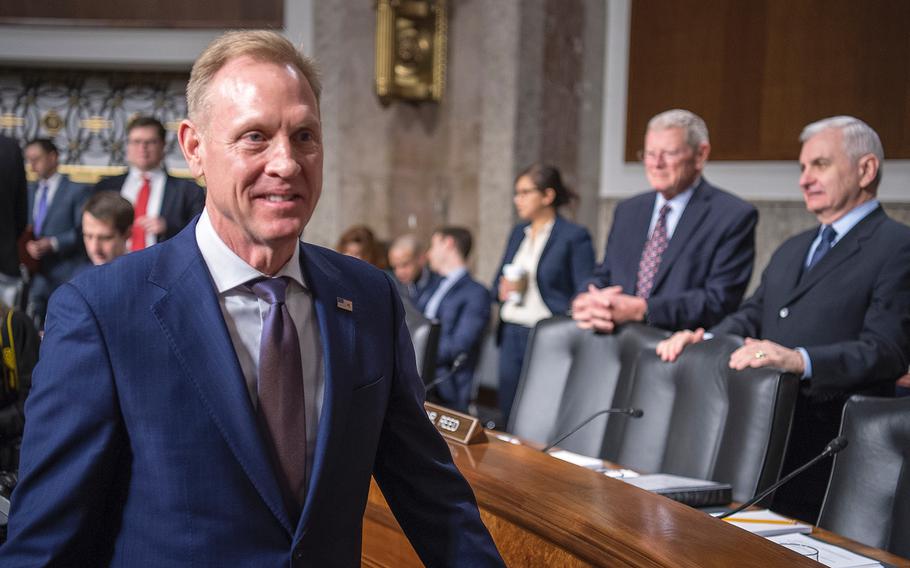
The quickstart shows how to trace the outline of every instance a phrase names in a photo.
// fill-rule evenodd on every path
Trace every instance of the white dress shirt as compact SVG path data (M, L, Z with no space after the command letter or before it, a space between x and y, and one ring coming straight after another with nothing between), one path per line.
M257 389L260 345L263 322L270 305L245 289L244 283L265 275L249 265L232 251L216 233L206 210L204 210L196 226L196 240L215 285L220 307L254 408L258 405ZM312 470L313 458L324 393L324 376L323 355L313 300L304 280L300 262L300 248L296 247L291 260L281 268L275 276L286 276L291 279L286 294L286 305L296 326L300 343L306 411L307 462L308 472Z
M671 208L667 215L666 221L667 239L672 238L679 221L685 209L701 179L697 178L693 184L684 191L668 200L661 194L657 193L648 232L649 240L659 217L659 213L664 204L670 203Z
M143 181L143 175L148 175L150 180L150 191L146 211L146 217L156 217L160 216L167 175L161 167L146 172L142 172L136 168L130 167L127 176L121 189L121 195L135 206ZM157 243L157 235L146 232L146 247L150 247Z
M528 275L526 288L520 303L510 300L503 303L500 314L501 319L505 322L529 327L533 327L540 321L553 315L542 298L536 278L538 266L542 253L551 234L555 220L548 223L539 229L536 235L532 236L530 224L524 230L524 237L511 262L525 269Z

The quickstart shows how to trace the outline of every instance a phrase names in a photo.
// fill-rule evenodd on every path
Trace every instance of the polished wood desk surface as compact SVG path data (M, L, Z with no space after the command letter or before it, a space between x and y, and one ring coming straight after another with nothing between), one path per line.
M508 566L604 566L695 567L727 566L758 567L819 565L784 548L697 510L600 474L551 457L528 445L511 443L498 439L496 432L488 432L489 443L468 446L450 445L455 462L475 492L482 515ZM406 550L394 538L401 533L375 485L371 491L364 526L364 566L420 566L412 550ZM826 531L817 531L814 536L896 566L910 566L910 562L885 552L860 545Z

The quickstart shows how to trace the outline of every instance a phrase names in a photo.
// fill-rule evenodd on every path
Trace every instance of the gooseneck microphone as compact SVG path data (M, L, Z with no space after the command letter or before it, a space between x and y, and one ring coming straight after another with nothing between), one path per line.
M759 494L738 507L717 517L719 520L735 514L747 508L752 506L763 499L768 495L788 482L793 478L824 458L832 456L847 447L848 441L845 436L838 436L830 442L821 453L802 466L796 469L780 480Z
M573 429L546 446L542 451L547 452L589 423L596 417L606 414L621 414L629 416L633 418L639 418L643 416L643 410L635 408L609 408L597 412L588 417Z
M457 355L449 368L444 372L442 376L435 379L425 386L425 393L428 393L442 383L450 379L466 362L468 358L468 353L462 352Z

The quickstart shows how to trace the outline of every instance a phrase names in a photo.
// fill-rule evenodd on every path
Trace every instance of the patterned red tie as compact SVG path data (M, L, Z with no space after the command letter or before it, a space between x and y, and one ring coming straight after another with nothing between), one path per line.
M280 471L287 509L293 516L299 516L306 494L307 445L306 416L300 347L297 330L285 302L286 293L289 279L285 277L273 278L258 278L247 283L248 288L258 297L268 303L270 307L263 321L259 358L259 372L257 392L260 421L270 438L273 458Z
M134 207L134 219L138 219L146 215L150 192L150 179L148 174L143 174L143 180ZM131 235L131 251L143 250L146 246L146 235L145 231L138 223L134 222Z
M658 219L651 236L643 250L637 276L636 295L645 299L649 298L654 284L654 280L660 264L662 255L667 248L668 240L666 222L667 216L672 207L667 203L660 208Z

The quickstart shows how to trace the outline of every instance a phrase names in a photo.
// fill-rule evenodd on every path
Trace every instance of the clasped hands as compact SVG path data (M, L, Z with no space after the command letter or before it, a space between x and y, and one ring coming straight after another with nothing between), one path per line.
M599 332L609 333L613 332L616 326L631 321L643 321L647 312L647 302L643 298L622 293L622 286L612 286L601 289L589 284L587 291L580 294L572 301L572 317L581 329L592 329Z
M770 341L751 338L745 338L744 344L731 354L728 365L731 369L740 370L748 368L773 367L802 376L805 369L803 358L797 350L787 348ZM686 330L677 332L667 339L660 342L657 346L656 351L663 361L671 362L675 361L687 346L704 340L705 329L699 328L694 331Z

